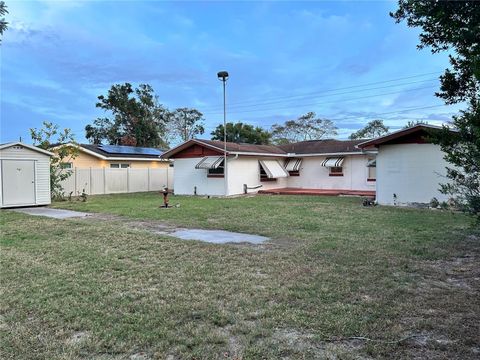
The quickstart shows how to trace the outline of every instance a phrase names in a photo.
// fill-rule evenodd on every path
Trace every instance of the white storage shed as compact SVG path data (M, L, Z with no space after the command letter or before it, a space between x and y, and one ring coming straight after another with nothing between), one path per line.
M11 142L13 143L0 144L0 202L1 208L27 206L46 205L51 203L50 174L50 157L55 155L45 150L19 142Z

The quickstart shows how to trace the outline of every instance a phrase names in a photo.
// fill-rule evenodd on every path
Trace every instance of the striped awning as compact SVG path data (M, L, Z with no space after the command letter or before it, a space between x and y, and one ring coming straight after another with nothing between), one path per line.
M285 168L288 171L299 171L302 161L302 159L298 158L291 158L286 161Z
M367 161L367 165L365 166L370 167L376 167L376 159L370 159Z
M321 164L321 166L328 167L342 167L342 166L344 159L343 157L338 157L334 158L332 157L330 158L326 158Z
M281 164L276 160L259 160L260 165L263 169L267 175L268 178L278 178L287 177L290 175L289 174Z
M221 164L223 162L224 158L223 156L206 156L208 157L203 157L199 163L194 167L197 169L214 169L218 168Z

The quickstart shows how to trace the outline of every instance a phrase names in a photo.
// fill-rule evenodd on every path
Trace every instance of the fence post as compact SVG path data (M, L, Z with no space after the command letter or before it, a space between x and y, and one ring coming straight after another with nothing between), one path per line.
M78 195L77 186L77 180L78 168L75 168L75 172L74 175L75 173L74 182L74 196Z
M90 183L89 190L89 194L92 195L92 184L93 180L92 173L92 169L90 166L89 171L89 180L90 178L89 185Z
M106 167L103 167L103 194L106 194Z
M127 171L127 193L131 192L130 191L130 185L129 187L130 179L130 169L128 166Z
M147 186L147 191L150 191L150 167L148 167L147 170L147 177L148 181Z

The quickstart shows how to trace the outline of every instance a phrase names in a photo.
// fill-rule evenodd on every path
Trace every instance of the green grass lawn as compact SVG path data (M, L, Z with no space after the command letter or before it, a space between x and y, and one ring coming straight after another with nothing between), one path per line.
M480 249L479 233L471 227L471 220L464 215L448 212L381 207L364 208L359 198L292 196L262 196L227 199L172 196L171 203L180 207L160 210L161 196L154 193L90 196L85 203L77 201L53 203L54 207L114 215L84 219L59 220L29 216L8 211L1 211L1 258L0 355L1 359L184 359L375 358L477 358L480 351L479 257ZM219 245L181 240L132 227L131 223L144 223L236 231L268 236L272 240L262 245ZM365 337L371 341L350 338Z

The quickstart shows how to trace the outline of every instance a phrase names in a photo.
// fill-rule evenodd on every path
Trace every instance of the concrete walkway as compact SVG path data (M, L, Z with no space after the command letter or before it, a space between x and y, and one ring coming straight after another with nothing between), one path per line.
M43 216L58 219L76 218L89 216L89 214L87 213L68 210L60 209L56 209L45 207L29 207L27 208L21 208L9 209L13 211L35 216Z
M175 237L186 240L197 240L212 243L218 244L233 243L243 243L260 244L270 239L269 238L257 235L253 235L241 233L238 233L220 230L187 229L180 229L174 232L167 234Z
M217 244L238 243L248 243L258 245L270 239L262 236L218 230L191 229L179 228L157 223L153 221L132 221L112 215L105 216L105 214L93 214L61 209L55 209L47 207L30 207L26 208L8 209L13 211L35 216L43 216L57 219L84 218L88 217L91 220L110 221L121 220L126 226L131 228L145 230L161 235L165 235L175 237L184 240L195 240Z

